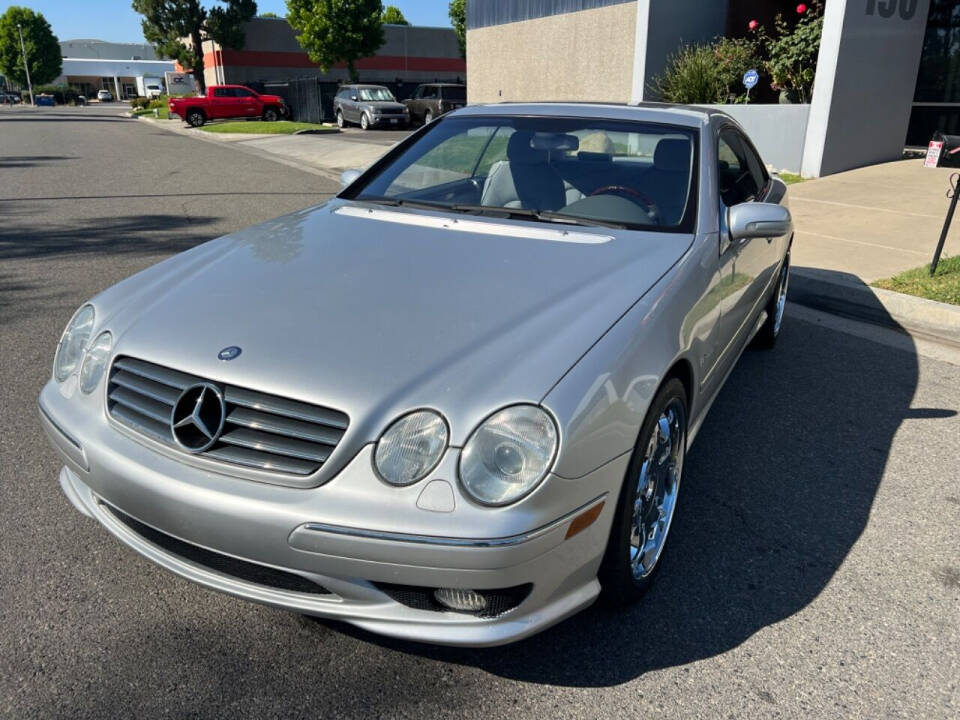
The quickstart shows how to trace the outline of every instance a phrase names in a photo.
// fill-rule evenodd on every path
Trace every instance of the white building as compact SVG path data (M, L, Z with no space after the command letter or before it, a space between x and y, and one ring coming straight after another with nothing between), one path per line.
M175 72L175 63L171 60L159 60L153 48L147 44L125 43L112 43L96 40L69 40L60 42L62 57L62 74L54 84L69 85L88 97L95 96L99 89L108 89L118 100L137 96L137 79L146 77L163 78L165 72Z

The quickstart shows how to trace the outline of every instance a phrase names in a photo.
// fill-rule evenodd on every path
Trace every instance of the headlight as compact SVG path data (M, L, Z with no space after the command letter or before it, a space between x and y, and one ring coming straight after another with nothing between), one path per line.
M56 352L54 372L57 381L62 382L68 378L77 368L92 330L95 316L94 310L91 305L85 305L76 312L63 333Z
M86 352L80 369L80 388L81 392L88 394L96 388L104 374L106 366L112 347L112 336L110 332L102 332L96 339Z
M448 429L445 421L438 413L428 410L421 410L409 414L394 422L384 433L378 442L375 453L375 466L377 471L386 482L400 486L412 484L425 477L439 462L448 442Z
M553 419L540 407L529 405L518 405L501 410L484 421L469 438L461 454L460 463L460 478L463 486L469 495L482 504L498 506L515 502L532 491L549 471L557 449L558 433Z

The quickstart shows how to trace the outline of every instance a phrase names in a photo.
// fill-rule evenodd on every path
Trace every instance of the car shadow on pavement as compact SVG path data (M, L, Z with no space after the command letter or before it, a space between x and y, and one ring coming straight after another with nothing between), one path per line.
M59 255L76 254L117 253L168 254L185 250L210 238L210 232L205 227L221 219L214 216L190 216L159 214L126 215L78 219L73 225L57 224L46 225L40 220L26 227L22 224L6 227L0 225L0 260L11 259L42 258Z
M806 608L826 586L864 530L897 429L905 418L943 417L947 410L910 408L918 378L917 355L812 324L804 328L805 343L793 327L789 314L778 346L773 352L746 351L720 394L687 458L678 512L657 582L640 604L619 610L597 605L536 636L510 646L488 649L444 648L386 639L340 624L330 625L359 639L411 655L477 667L498 676L529 682L582 687L618 685L652 670L691 663L733 649L759 631Z

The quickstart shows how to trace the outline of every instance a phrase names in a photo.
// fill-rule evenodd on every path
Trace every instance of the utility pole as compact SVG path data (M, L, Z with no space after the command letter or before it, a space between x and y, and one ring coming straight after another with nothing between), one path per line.
M18 23L17 25L23 58L30 100L30 104L34 106L34 100L26 52L23 37L21 24Z

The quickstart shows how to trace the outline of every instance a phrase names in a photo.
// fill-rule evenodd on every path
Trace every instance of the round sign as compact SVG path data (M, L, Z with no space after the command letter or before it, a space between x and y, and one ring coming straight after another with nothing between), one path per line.
M743 83L746 88L751 89L758 84L759 80L759 74L755 69L751 69L746 72L743 78Z

